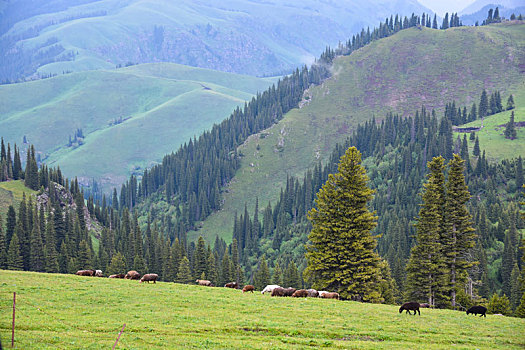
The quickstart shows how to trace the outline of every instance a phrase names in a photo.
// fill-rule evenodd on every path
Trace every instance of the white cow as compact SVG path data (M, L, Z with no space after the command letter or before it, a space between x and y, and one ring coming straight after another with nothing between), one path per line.
M322 298L324 294L328 293L330 292L324 291L318 291L320 299L321 298Z
M261 294L264 294L269 292L270 293L275 289L281 287L278 285L267 285L261 292Z
M102 271L100 270L96 270L95 275L97 277L103 277Z

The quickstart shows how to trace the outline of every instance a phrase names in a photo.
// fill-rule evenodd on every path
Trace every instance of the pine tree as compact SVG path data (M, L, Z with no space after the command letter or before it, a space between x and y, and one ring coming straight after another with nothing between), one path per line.
M275 265L272 278L272 283L276 285L282 286L284 285L283 280L283 272L278 262Z
M447 289L445 278L446 273L444 259L441 250L440 238L442 233L443 209L445 204L444 161L443 157L435 157L428 165L429 171L422 195L423 201L416 224L416 245L412 248L410 257L407 267L407 274L406 289L407 295L411 300L428 302L431 306L443 303Z
M505 137L505 138L513 140L516 139L517 135L517 132L515 127L514 116L514 111L512 111L510 117L509 121L506 125L504 133Z
M444 214L444 231L441 238L442 251L445 257L447 269L449 271L450 295L453 308L455 307L456 295L457 290L464 284L468 269L476 263L469 261L469 254L475 243L476 236L471 222L472 218L467 209L466 205L471 196L465 181L464 170L464 160L455 153L453 158L449 164L449 172L446 187L446 200Z
M89 247L87 242L83 239L79 244L77 263L78 267L82 269L87 269L92 267L92 255Z
M191 283L194 279L192 278L189 260L185 255L181 260L180 263L178 270L177 277L177 282L180 283L186 284Z
M0 269L6 269L7 267L7 250L6 239L4 234L2 218L0 214ZM3 138L2 140L2 146L3 144Z
M118 253L114 254L108 267L107 270L108 275L117 274L122 274L126 272L126 266L124 257L120 252L116 252Z
M199 236L196 249L194 253L194 272L196 277L199 278L203 272L207 277L207 259L208 255L206 249L204 238L201 236Z
M487 313L492 314L512 315L511 314L512 312L510 308L510 302L507 296L504 294L500 297L499 295L495 294L493 294L487 305Z
M513 100L513 95L510 95L507 101L506 108L506 110L510 110L515 108L514 99Z
M298 289L302 288L302 282L296 265L292 260L288 265L284 273L283 280L283 282L284 286L288 287L292 287Z
M143 274L147 273L147 269L146 264L143 257L137 254L134 258L133 263L132 269L142 274Z
M9 247L10 242L15 230L16 226L16 213L13 206L11 204L8 209L6 221L6 246Z
M225 253L221 262L221 267L219 277L220 284L218 285L223 285L227 283L232 282L234 277L233 276L231 271L232 269L231 264L232 266L231 261L227 253L226 254Z
M62 273L68 273L68 270L69 256L66 243L63 241L60 246L59 254L58 258L59 268L59 272Z
M207 279L211 281L216 286L218 282L218 278L219 274L217 265L218 257L211 249L208 249L207 268L208 273L207 274Z
M518 233L516 228L515 219L511 217L510 227L507 231L505 236L501 270L502 286L502 290L505 295L511 295L511 289L512 283L511 276L513 267L517 263L516 259L517 243L517 237Z
M16 232L15 232L11 240L8 251L7 256L7 268L10 270L24 270L24 265L23 258L20 251L20 246L18 236Z
M314 227L308 237L310 241L307 247L306 259L308 264L304 276L313 283L314 288L338 291L342 297L346 299L353 298L365 301L377 301L381 299L376 287L379 275L379 256L375 253L376 239L370 232L376 225L377 217L367 209L367 204L372 198L374 191L367 187L368 180L365 170L361 165L361 153L354 147L350 147L340 161L337 173L329 175L329 179L318 192L316 202L317 208L310 209L308 217Z
M473 154L474 156L479 157L480 155L480 151L479 140L477 136L476 137L475 142L473 150Z
M510 278L511 283L510 294L509 301L510 299L510 306L512 310L516 310L519 305L521 296L519 279L520 277L520 271L517 263L515 263L512 270Z
M30 267L32 271L43 272L45 271L44 250L39 225L34 225L31 233L30 244Z
M487 93L485 89L484 89L481 95L478 110L478 114L479 118L483 118L487 116L488 115L489 107L489 103Z
M270 274L266 259L264 255L260 260L259 262L259 266L255 274L254 281L254 285L256 290L263 290L266 285L270 284Z

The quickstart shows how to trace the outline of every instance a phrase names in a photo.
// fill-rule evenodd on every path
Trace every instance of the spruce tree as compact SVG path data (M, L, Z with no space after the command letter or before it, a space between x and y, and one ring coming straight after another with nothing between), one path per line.
M283 273L282 269L279 264L279 262L278 261L275 265L273 272L272 280L272 284L282 286L284 285L283 280Z
M505 137L505 138L513 140L516 139L517 135L517 133L514 120L514 111L511 111L511 115L510 116L509 121L506 125L504 133Z
M513 95L510 95L507 101L506 108L506 110L510 110L515 108L514 99L513 100Z
M124 257L120 252L116 252L118 253L114 254L109 265L107 269L107 273L108 275L117 274L122 274L126 272L126 266Z
M1 214L0 217L0 269L5 269L7 266L7 249L6 240L3 228L3 224ZM2 146L3 144L3 139L2 141Z
M7 268L10 270L24 270L24 265L23 258L20 251L20 246L18 236L16 232L15 232L12 238L8 249L7 258Z
M477 157L481 156L480 155L480 151L479 140L477 136L476 137L475 142L473 150L473 155ZM478 161L479 163L479 160Z
M511 283L510 294L509 301L510 299L510 306L512 310L516 310L520 302L521 295L520 288L520 271L517 263L515 263L512 270L510 278Z
M211 281L214 285L217 285L219 272L217 267L218 255L209 249L208 248L207 269L208 273L207 274L207 279Z
M297 289L301 289L302 288L302 284L301 279L296 265L292 260L288 265L284 273L283 279L283 283L285 287L292 287Z
M85 269L92 268L92 255L89 247L87 242L83 239L79 244L78 255L77 260L77 264L80 269Z
M194 279L192 277L190 268L190 264L188 258L185 256L181 259L180 264L178 269L177 278L177 282L180 283L187 284L193 282Z
M196 249L194 253L194 271L196 278L200 278L201 274L204 273L207 277L207 262L208 254L206 250L205 242L203 237L199 236Z
M513 267L517 263L516 259L517 243L517 237L518 233L516 228L515 219L511 217L510 227L507 231L505 236L501 270L502 286L502 290L505 295L511 295L511 289L512 283L511 276Z
M466 206L471 196L465 181L464 170L464 160L455 153L453 158L448 165L449 171L446 186L446 200L444 210L444 230L441 237L442 252L443 252L449 274L450 294L452 307L455 307L456 293L465 281L464 279L467 274L467 270L476 263L469 259L471 250L475 245L476 235L472 226L472 218Z
M147 273L147 269L146 264L143 257L139 255L135 255L133 262L133 264L132 269L142 274L143 274Z
M268 266L266 260L265 256L264 256L260 259L258 268L255 274L254 281L254 285L256 290L262 290L264 289L266 285L270 284L270 274Z
M379 281L379 256L375 253L376 239L370 232L376 225L377 217L368 209L367 204L372 198L374 191L367 186L368 178L364 169L361 164L361 153L354 147L350 147L341 158L338 167L338 173L330 174L328 180L319 191L315 200L316 208L311 209L307 215L312 224L313 228L308 237L309 241L306 254L307 266L305 273L305 277L312 282L314 288L336 291L345 299L355 298L359 300L376 302L380 300L380 295L376 285Z
M43 272L45 271L44 250L39 225L33 225L33 229L31 233L30 242L30 268L32 271Z
M440 238L442 233L443 211L445 203L444 158L435 156L432 161L428 163L429 172L427 176L427 181L424 185L424 189L421 195L423 201L416 224L416 245L412 248L409 261L407 265L407 274L406 289L407 295L411 300L425 302L434 305L442 304L446 298L447 293L445 262L442 254Z
M489 103L487 93L485 89L484 89L481 95L478 110L478 114L479 118L483 118L487 116L488 115L489 107Z
M6 220L6 246L8 247L15 230L16 226L16 213L13 206L11 204L8 209Z

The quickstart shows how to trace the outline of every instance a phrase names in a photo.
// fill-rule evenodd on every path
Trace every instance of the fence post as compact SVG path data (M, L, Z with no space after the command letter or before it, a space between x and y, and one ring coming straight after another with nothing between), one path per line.
M114 350L120 338L122 333L123 333L124 329L126 326L126 324L124 324L113 346L112 350Z
M12 333L11 348L15 347L14 346L14 342L15 326L15 319L16 301L16 292L14 292L13 297L13 308L12 325Z

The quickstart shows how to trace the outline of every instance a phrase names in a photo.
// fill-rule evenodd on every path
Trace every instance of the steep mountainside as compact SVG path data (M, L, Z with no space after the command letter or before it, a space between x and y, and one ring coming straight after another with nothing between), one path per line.
M5 79L14 80L32 75L38 69L39 74L60 74L65 71L108 68L129 62L140 63L165 61L232 72L255 75L272 75L311 61L328 45L335 45L346 37L395 13L409 16L413 13L431 12L414 0L400 0L394 1L376 0L365 2L352 0L336 1L265 1L235 0L219 1L117 0L76 0L69 3L61 0L49 1L0 1L0 43L4 64L0 65L0 81Z
M51 166L59 165L66 176L80 176L82 184L95 177L108 189L119 185L131 174L161 159L163 155L172 152L182 144L225 118L236 106L241 105L258 91L264 90L271 84L272 80L164 63L133 66L116 70L80 72L37 81L0 86L0 131L6 142L22 144L23 138L36 146L42 160Z
M211 240L217 235L230 239L234 213L242 213L247 202L249 212L253 212L256 196L262 209L269 201L275 202L279 197L280 188L285 187L287 175L299 175L320 161L326 161L335 143L345 139L357 124L373 118L382 119L389 111L404 115L413 114L415 108L425 106L429 111L433 108L442 110L445 104L454 100L461 106L477 103L481 89L500 90L504 99L519 89L524 80L525 54L525 24L503 24L479 27L462 27L440 30L412 28L375 42L347 56L335 59L334 76L321 86L312 88L307 93L300 109L293 109L280 122L264 132L249 139L240 149L244 156L241 167L225 193L224 209L210 216L203 224L200 230L191 234L190 239L202 235Z

